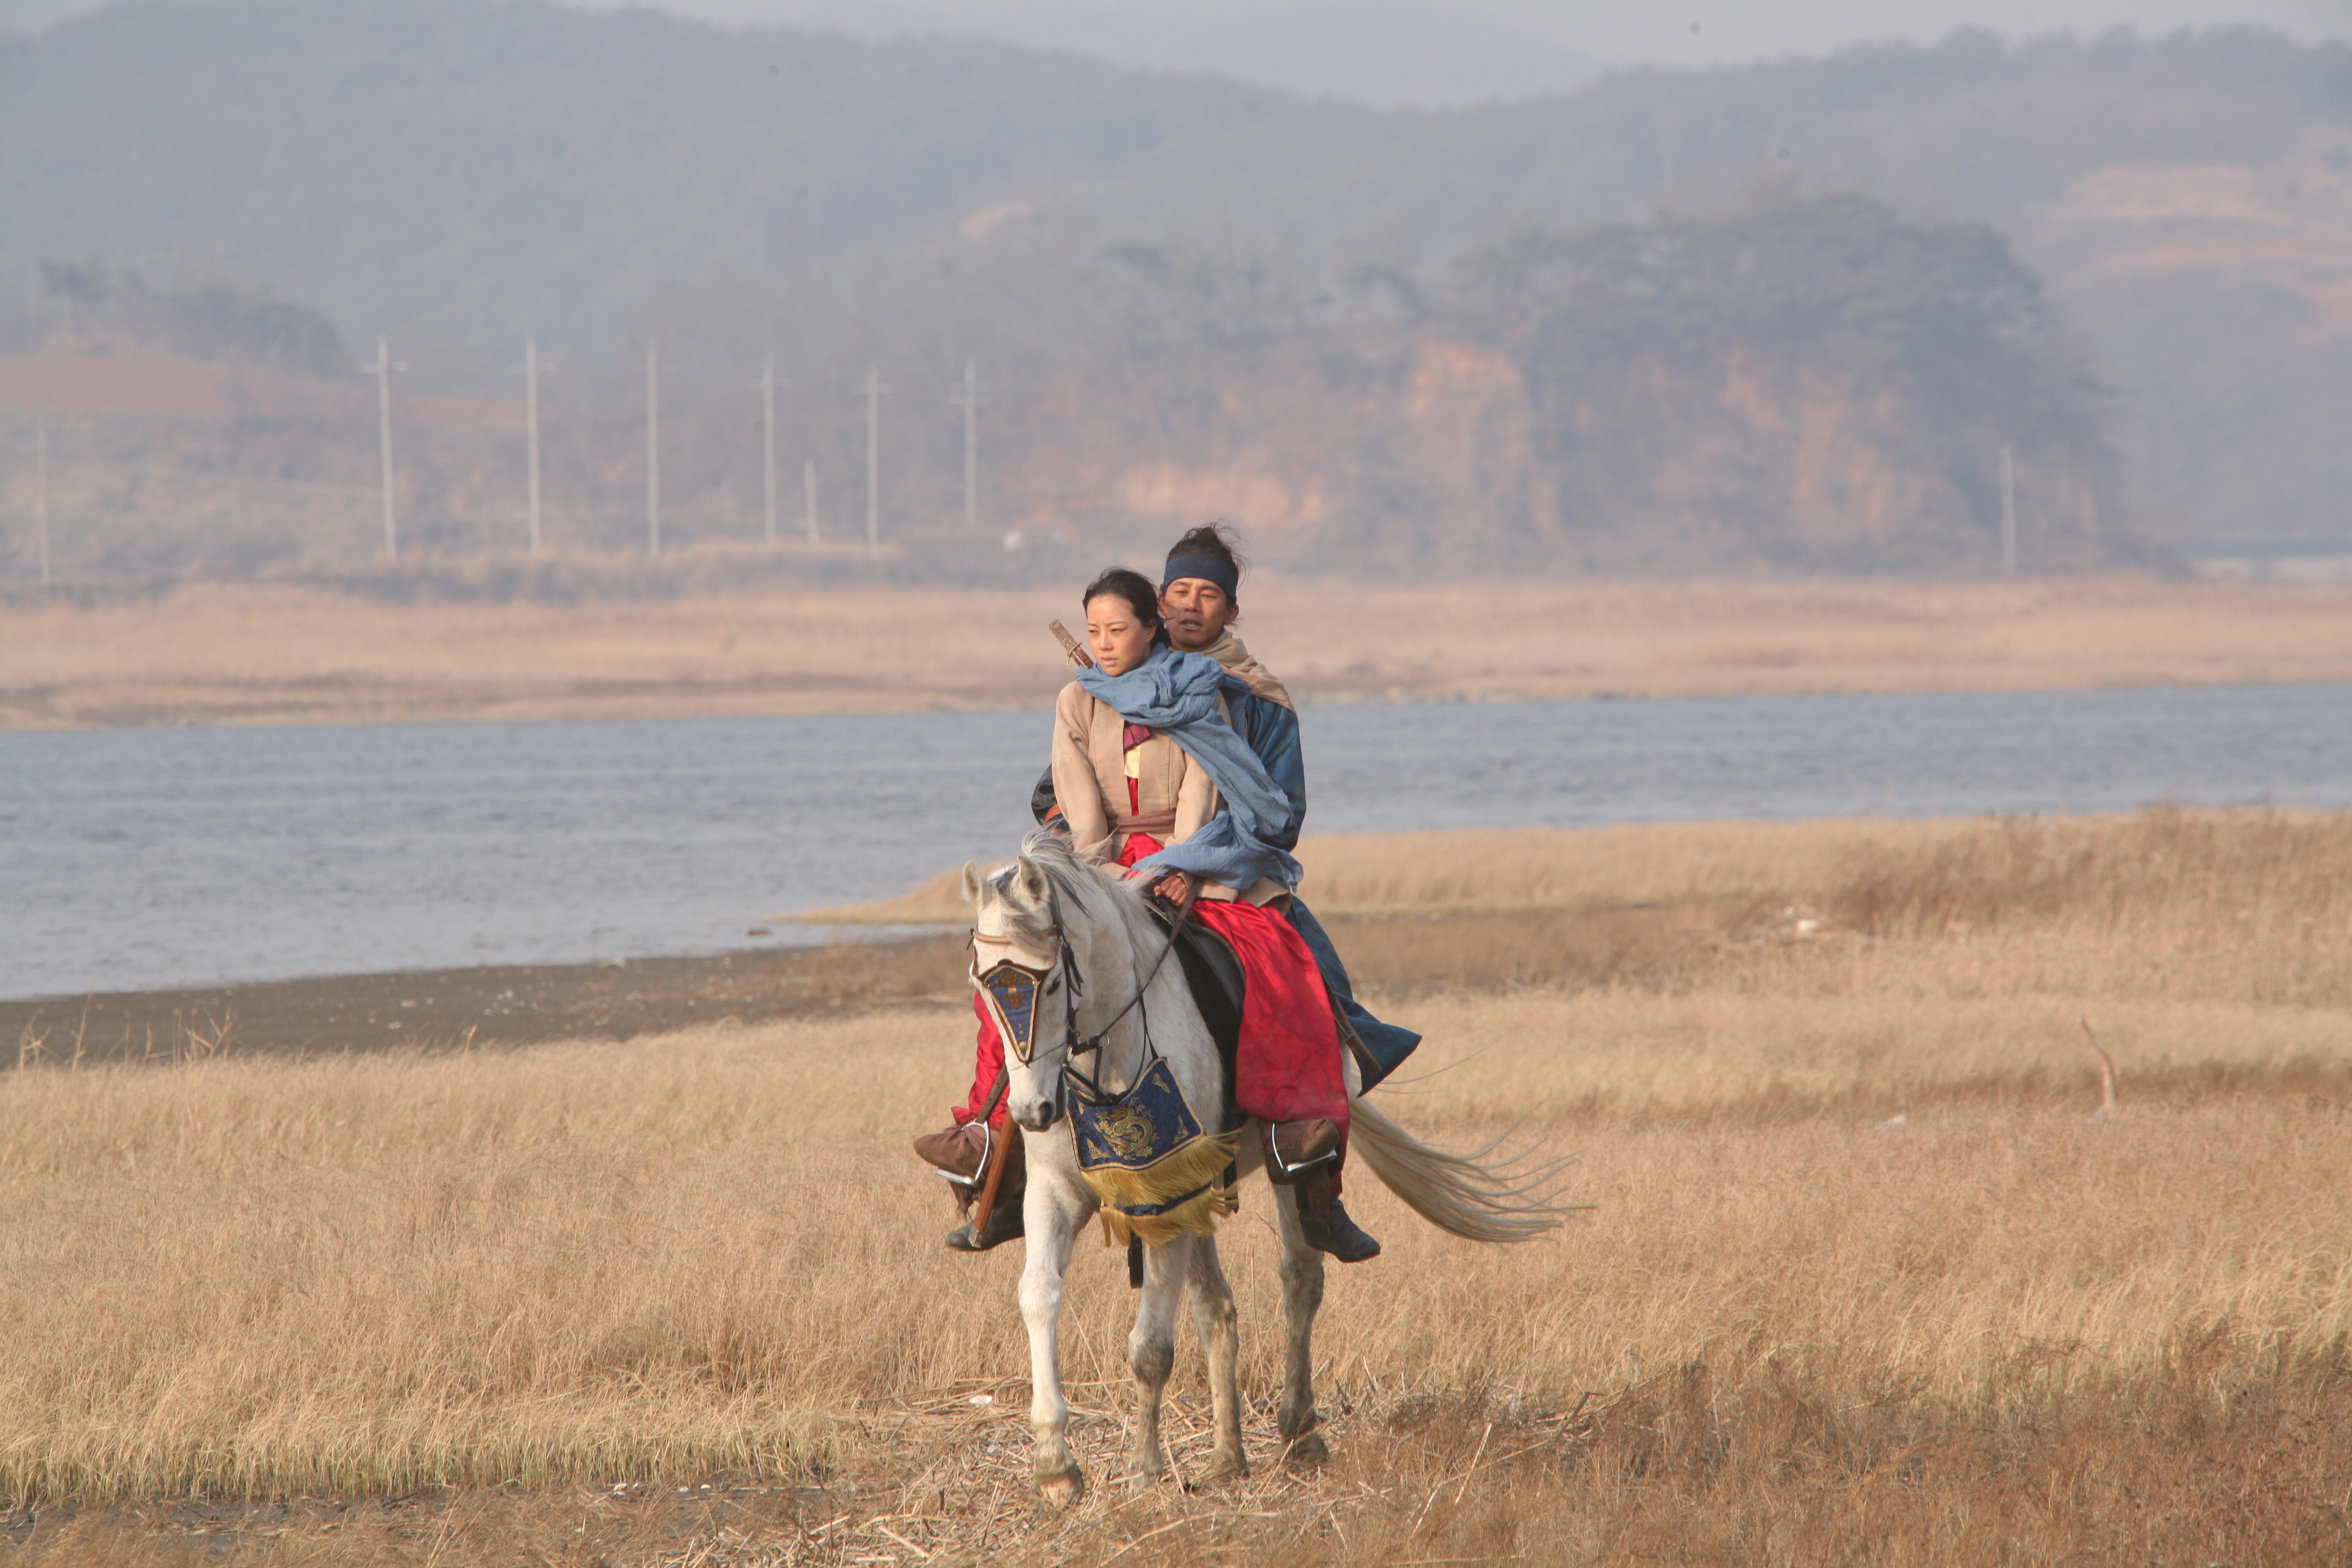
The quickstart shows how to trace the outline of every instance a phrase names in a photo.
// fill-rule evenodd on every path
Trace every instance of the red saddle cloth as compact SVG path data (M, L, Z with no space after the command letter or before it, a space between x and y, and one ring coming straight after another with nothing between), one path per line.
M1243 1113L1270 1121L1328 1119L1340 1131L1343 1156L1349 1119L1341 1048L1322 975L1304 941L1286 919L1269 908L1237 901L1202 900L1193 905L1193 914L1231 945L1244 972L1246 985L1235 1071L1234 1101ZM976 993L973 1006L980 1022L975 1078L966 1103L952 1111L959 1125L976 1120L1004 1061L1003 1045ZM1130 835L1118 861L1129 867L1162 847L1147 835ZM1000 1103L992 1123L1001 1127L1008 1111ZM1339 1178L1334 1171L1333 1192L1339 1192Z

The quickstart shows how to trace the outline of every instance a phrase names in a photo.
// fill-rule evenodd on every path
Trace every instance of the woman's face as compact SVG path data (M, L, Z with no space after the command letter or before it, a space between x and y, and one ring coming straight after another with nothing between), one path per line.
M1151 652L1155 624L1141 617L1122 595L1103 593L1086 604L1087 640L1097 664L1106 674L1119 675L1136 668L1148 659Z

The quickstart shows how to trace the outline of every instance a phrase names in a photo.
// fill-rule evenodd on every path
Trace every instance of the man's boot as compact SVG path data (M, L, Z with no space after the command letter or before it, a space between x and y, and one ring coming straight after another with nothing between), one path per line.
M1345 1264L1367 1260L1379 1255L1382 1245L1351 1220L1338 1196L1332 1194L1328 1171L1317 1171L1300 1180L1295 1188L1304 1235L1308 1245Z
M1312 1119L1275 1123L1260 1122L1268 1174L1276 1184L1293 1186L1307 1244L1344 1262L1361 1261L1379 1255L1381 1244L1352 1222L1331 1189L1331 1175L1339 1163L1343 1145L1337 1126L1327 1119Z
M1025 1151L1017 1131L1009 1125L997 1137L995 1158L1003 1161L1004 1167L985 1226L978 1226L970 1219L949 1233L944 1243L951 1249L968 1252L982 1252L1024 1235L1023 1206L1025 1185ZM983 1166L969 1191L974 1199L986 1187L987 1176ZM969 1214L971 1201L968 1197L965 1210Z
M976 1123L963 1123L942 1131L927 1134L914 1140L913 1146L919 1158L948 1178L951 1194L960 1210L968 1209L976 1190L989 1142L986 1129Z

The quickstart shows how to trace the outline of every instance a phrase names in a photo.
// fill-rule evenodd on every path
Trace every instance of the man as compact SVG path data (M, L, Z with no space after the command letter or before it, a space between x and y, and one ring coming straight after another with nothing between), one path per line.
M1221 524L1188 531L1170 552L1160 604L1171 644L1179 650L1205 653L1251 685L1251 694L1232 701L1234 723L1292 805L1291 821L1276 847L1294 850L1307 805L1304 770L1297 711L1284 686L1259 664L1229 628L1242 616L1236 591L1243 564ZM1313 953L1339 1013L1355 1035L1363 1089L1368 1090L1400 1065L1421 1042L1419 1034L1377 1020L1356 1001L1343 963L1328 934L1295 893L1286 913Z
M1241 616L1237 588L1244 565L1224 526L1214 524L1191 530L1167 553L1160 605L1171 647L1213 658L1251 689L1227 699L1234 725L1291 805L1286 822L1266 841L1287 852L1297 842L1307 803L1297 710L1282 683L1258 663L1230 628ZM1374 1018L1354 997L1349 977L1327 932L1294 892L1285 912L1321 973L1340 1025L1340 1038L1357 1060L1364 1090L1381 1081L1419 1045L1421 1036ZM1312 1203L1301 1204L1309 1242L1344 1262L1377 1256L1380 1244L1353 1224L1335 1193L1341 1147L1339 1132L1326 1123L1285 1123L1271 1131L1281 1158L1301 1152L1316 1168L1297 1175ZM956 1127L915 1140L918 1153L955 1182L967 1206L981 1184L992 1138L1003 1135L1004 1109L988 1099L1003 1066L1002 1056L984 1018L975 1079L966 1103L954 1110ZM1024 1173L1016 1136L1003 1151L1008 1163L984 1231L967 1222L950 1234L947 1244L957 1250L983 1251L1022 1234L1019 1197ZM1050 826L1057 818L1050 767L1032 795L1033 813Z

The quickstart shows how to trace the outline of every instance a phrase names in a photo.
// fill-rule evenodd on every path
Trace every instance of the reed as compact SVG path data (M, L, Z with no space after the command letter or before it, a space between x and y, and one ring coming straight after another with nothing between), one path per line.
M0 1491L31 1497L403 1490L438 1483L659 1479L726 1468L791 1474L841 1458L866 1413L969 1381L1009 1385L1025 1365L1009 1298L1013 1254L975 1263L935 1253L950 1212L897 1142L929 1121L961 1055L952 1016L883 1013L865 1020L487 1056L21 1073L10 1079L0 1295L14 1345L0 1381ZM2229 1369L2334 1352L2352 1328L2343 1238L2352 1215L2341 1128L2352 1028L2338 1020L2241 1043L2239 1062L2305 1063L2301 1080L2141 1083L2126 1066L2125 1116L2086 1124L2096 1094L2059 1048L2059 1020L1975 1008L1891 1051L1889 1011L1748 1010L1713 997L1659 1010L1605 997L1500 1000L1414 1017L1444 1032L1391 1111L1456 1140L1491 1134L1529 1100L1593 1214L1557 1243L1494 1250L1441 1238L1361 1181L1360 1203L1392 1251L1337 1282L1323 1342L1338 1385L1429 1393L1507 1382L1549 1400L1711 1355L1737 1384L1771 1358L1799 1355L1868 1398L1890 1390L1989 1419L2088 1381L2153 1373L2179 1336L2230 1324ZM1259 1385L1276 1376L1270 1225L1257 1198L1230 1231ZM1074 1376L1118 1381L1128 1300L1108 1259L1080 1284ZM2020 1382L2011 1365L2025 1344L2061 1347ZM1888 1098L1909 1108L1904 1123L1880 1129Z
M2313 1005L2352 1000L2352 813L2162 808L2087 817L1673 824L1577 830L1525 829L1307 837L1298 848L1308 875L1302 890L1323 918L1399 923L1350 934L1378 955L1366 973L1398 986L1479 970L1499 950L1535 942L1517 973L1538 977L1559 922L1537 920L1429 922L1432 915L1643 915L1642 975L1654 984L1826 992L1915 991L1924 983L1958 993L1993 989L2129 999L2227 999ZM808 919L961 923L965 917L953 872L944 872L898 900Z
M2301 1561L2341 1556L2352 1439L2352 1034L2342 818L2253 812L1846 830L1701 833L1681 856L1495 857L1544 897L1676 886L1710 914L1657 970L1600 984L1393 989L1381 1003L1431 1037L1382 1103L1439 1142L1543 1137L1591 1211L1551 1241L1493 1249L1440 1237L1360 1176L1349 1202L1390 1250L1332 1279L1318 1339L1334 1463L1317 1476L1276 1468L1258 1416L1260 1476L1232 1494L1100 1492L1070 1518L1043 1518L1024 1503L1025 1347L1011 1301L1017 1248L971 1260L937 1247L951 1212L903 1140L938 1121L969 1073L969 1014L950 1005L532 1050L290 1061L224 1056L141 1068L32 1065L0 1082L0 1491L32 1506L31 1561L179 1563L244 1542L278 1561L826 1562L941 1560L1192 1562L1531 1557L1550 1561ZM1116 1446L1130 1299L1117 1256L1080 1256L1064 1341L1096 1464ZM1243 1310L1245 1394L1275 1389L1279 1309L1266 1198L1255 1191L1223 1234ZM434 1525L285 1523L303 1494L396 1497L455 1488ZM247 1531L209 1544L142 1525L192 1495ZM1182 1415L1200 1382L1190 1348L1179 1352L1176 1468L1198 1459ZM741 1496L736 1526L671 1490L715 1479ZM2084 1018L2121 1070L2105 1115ZM1801 935L1780 901L1803 896L1822 924Z

